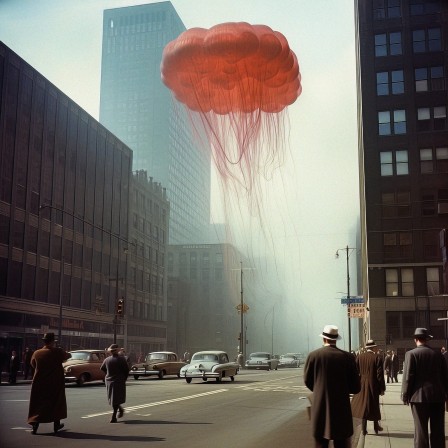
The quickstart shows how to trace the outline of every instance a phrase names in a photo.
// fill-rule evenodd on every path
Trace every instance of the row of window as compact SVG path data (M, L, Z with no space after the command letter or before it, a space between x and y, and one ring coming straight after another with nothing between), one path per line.
M420 149L420 172L423 174L444 173L448 173L448 147L437 147L433 148L426 148ZM381 176L409 175L409 159L408 150L380 151L380 168Z
M413 268L387 268L385 271L385 282L386 288L385 295L388 297L395 297L399 296L408 297L414 296L414 273ZM440 294L440 281L439 268L435 267L426 267L426 278L427 294L431 296Z
M374 20L379 20L399 18L402 17L401 0L373 0L373 14ZM441 7L440 0L409 0L409 12L411 16L414 16L437 13L441 11Z
M441 91L446 89L445 83L444 70L443 66L436 66L432 67L422 67L414 69L415 82L414 80L415 92ZM376 72L376 90L377 96L398 95L405 93L405 84L404 73L402 69L398 70Z
M378 133L380 136L399 135L407 134L407 121L406 112L403 108L394 110L378 111ZM447 127L446 106L435 106L433 107L423 107L417 108L417 119L416 128L418 132L445 130Z
M414 30L412 30L412 46L414 54L442 51L443 47L442 42L442 34L440 27ZM375 57L381 57L403 55L403 49L402 34L401 30L396 32L392 32L376 34L374 38L375 52Z
M419 207L421 216L433 216L439 213L448 213L448 189L440 189L432 191L422 191L420 201L411 204L411 195L410 191L401 190L397 191L383 192L381 196L382 218L412 217L413 213L413 209L415 205ZM424 245L437 244L430 241L435 241L434 236L429 231L423 233L423 241ZM431 236L426 237L426 233Z

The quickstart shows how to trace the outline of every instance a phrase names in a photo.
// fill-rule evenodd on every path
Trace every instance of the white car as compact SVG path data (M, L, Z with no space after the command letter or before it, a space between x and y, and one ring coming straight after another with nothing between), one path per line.
M297 368L301 366L302 360L301 362L301 357L298 356L298 354L291 353L287 353L285 354L280 356L279 364L278 366L279 368L284 367L295 367Z
M266 352L254 352L249 355L249 359L247 360L245 365L246 369L251 369L268 370L266 371L273 370L277 370L278 368L279 360L273 357L270 353Z
M192 357L190 363L182 367L180 371L180 377L185 379L187 383L191 383L193 378L197 378L206 381L210 378L216 379L216 382L221 382L222 378L229 377L233 381L239 369L239 364L235 362L230 362L227 353L222 351L209 350L207 351L196 352Z

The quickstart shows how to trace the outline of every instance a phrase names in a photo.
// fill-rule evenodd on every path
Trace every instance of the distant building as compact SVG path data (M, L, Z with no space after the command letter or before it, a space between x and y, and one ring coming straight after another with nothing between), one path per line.
M231 358L235 358L237 354L238 341L241 320L237 307L240 303L241 294L240 273L241 254L230 244L205 244L201 245L170 245L168 249L168 347L181 355L187 350L192 354L197 351L209 349L226 350Z
M165 262L169 213L169 205L162 187L146 179L146 175L139 173L132 176L132 151L70 99L0 41L0 345L21 352L25 346L39 347L44 332L62 333L59 343L68 349L103 348L110 345L116 331L117 343L132 351L166 348L166 279ZM124 298L124 312L114 329L113 322L118 298Z
M356 2L359 75L360 175L362 188L363 254L364 295L368 300L368 323L371 338L384 347L397 350L403 359L404 350L414 346L412 337L415 327L427 327L435 338L433 345L445 345L448 337L445 322L437 320L447 316L448 302L446 279L446 240L442 244L441 231L448 226L448 136L447 113L448 3L444 1L404 0L363 0ZM445 262L440 246L444 246Z
M147 353L151 351L166 350L167 340L167 280L166 259L168 243L169 209L165 188L148 177L146 171L140 169L132 175L129 214L129 240L133 243L129 247L129 259L126 294L128 305L126 310L127 314L127 335L128 341L126 345L129 352L140 353Z
M144 170L167 189L167 195L171 205L170 234L170 244L201 243L208 240L210 216L210 181L211 163L210 152L200 148L199 139L193 135L187 115L180 105L173 103L170 91L161 82L160 65L164 46L186 30L170 1L105 10L103 24L103 44L100 111L100 122L113 132L134 151L133 170Z

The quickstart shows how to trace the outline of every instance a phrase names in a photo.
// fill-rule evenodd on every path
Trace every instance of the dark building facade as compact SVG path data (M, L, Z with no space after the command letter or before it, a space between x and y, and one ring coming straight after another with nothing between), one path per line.
M127 302L125 323L126 347L130 353L145 353L167 349L167 272L165 264L168 245L169 219L169 203L166 196L166 190L158 183L149 178L145 170L139 170L132 174L129 215L129 238L131 242L127 255L129 259L127 271L125 290L125 295Z
M356 2L357 23L360 148L361 209L363 237L362 261L364 278L363 291L369 312L367 318L370 336L383 346L403 352L414 345L412 336L415 327L428 327L435 338L434 345L445 345L447 336L445 322L437 319L447 317L448 303L446 279L446 244L440 236L448 225L448 129L447 120L448 2L435 0L360 0Z
M195 136L187 112L172 99L170 91L161 81L160 66L165 45L186 30L171 2L167 1L157 3L105 10L103 21L103 40L101 82L100 121L133 150L133 170L144 170L167 189L167 195L171 205L170 232L170 244L207 243L210 218L210 190L211 164L210 151L204 150L199 138Z
M138 298L126 299L129 271L134 268L138 273L142 258L132 252L139 241L138 235L130 242L129 196L132 185L132 151L113 135L5 45L0 42L0 345L20 352L25 346L38 347L45 331L61 332L60 344L68 349L87 348L103 348L110 345L115 333L118 344L131 344L141 348L142 341L160 348L166 345L166 323L163 313L151 322L139 308L131 309ZM113 324L118 297L125 297L124 318ZM149 190L146 200L167 205L163 192Z

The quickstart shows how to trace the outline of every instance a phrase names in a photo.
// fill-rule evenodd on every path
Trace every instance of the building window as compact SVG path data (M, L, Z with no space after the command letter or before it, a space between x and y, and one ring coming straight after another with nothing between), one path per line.
M434 66L436 67L431 67L415 68L415 88L416 92L436 91L445 90L444 70L442 66Z
M382 218L409 217L411 212L410 201L410 191L398 191L396 192L386 192L382 193Z
M435 13L440 12L440 0L410 0L410 12L411 16L414 15L421 15Z
M385 270L386 290L386 296L389 297L393 297L398 296L398 269L387 269Z
M421 200L422 208L422 216L431 216L435 215L436 210L436 206L435 195L434 193L427 192L429 193L423 193L422 196L422 202Z
M441 51L442 47L441 42L441 28L428 28L430 29L418 30L414 30L412 34L413 38L413 49L414 53L421 53L428 52Z
M388 18L394 18L401 17L400 0L374 0L373 5L373 14L374 20L380 20Z
M439 268L435 267L428 267L430 268L426 268L426 277L427 289L427 293L429 296L438 295L440 294L440 287Z
M391 55L401 55L402 53L401 32L393 32L386 34L379 34L375 35L375 57L381 57Z
M408 156L408 150L398 150L396 151L388 151L380 152L381 176L404 175L409 175Z
M391 94L391 93L395 95L404 93L404 81L403 70L395 70L397 71L385 72L377 72L377 95L382 96Z
M439 239L438 232L434 230L427 230L423 232L422 236L423 248L423 255L425 260L433 260L438 259L439 255L439 250L438 245Z
M406 117L405 110L396 110L392 111L382 111L378 112L378 129L379 135L390 135L395 134L397 135L406 133ZM393 122L391 122L391 116L392 114Z
M437 106L432 108L428 107L417 108L417 130L422 132L427 131L438 130L442 130L446 129L446 106Z
M383 233L383 244L384 256L390 259L403 258L411 256L412 252L412 232L392 232L390 233Z
M448 173L448 147L439 147L435 149L435 159L433 148L420 149L420 165L422 174L430 174L435 172L440 173Z

